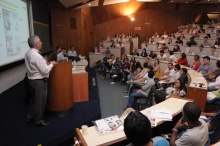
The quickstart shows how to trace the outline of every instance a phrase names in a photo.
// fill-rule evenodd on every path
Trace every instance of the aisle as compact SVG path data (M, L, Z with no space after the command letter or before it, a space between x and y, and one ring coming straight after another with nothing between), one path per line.
M122 110L126 107L127 103L127 98L124 98L125 93L123 93L123 90L127 89L125 85L119 85L121 84L117 82L117 83L113 85L109 84L112 82L112 79L104 79L100 78L103 76L101 74L97 73L97 77L99 89L99 93L100 101L101 112L102 118L103 118L114 115L120 115L122 114L124 110Z

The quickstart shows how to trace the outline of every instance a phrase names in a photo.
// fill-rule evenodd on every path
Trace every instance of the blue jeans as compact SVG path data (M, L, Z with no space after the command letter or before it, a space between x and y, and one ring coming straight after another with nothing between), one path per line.
M218 89L212 86L208 86L208 90L209 92L218 90Z
M146 97L143 93L139 92L135 92L131 94L130 95L128 99L128 105L126 106L131 107L133 108L134 106L134 100L140 98L146 98Z

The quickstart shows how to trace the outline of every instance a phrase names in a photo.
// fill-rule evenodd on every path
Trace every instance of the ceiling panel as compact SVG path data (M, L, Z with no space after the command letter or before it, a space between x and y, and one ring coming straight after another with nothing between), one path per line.
M103 5L117 4L118 3L129 2L129 0L104 0L104 4Z

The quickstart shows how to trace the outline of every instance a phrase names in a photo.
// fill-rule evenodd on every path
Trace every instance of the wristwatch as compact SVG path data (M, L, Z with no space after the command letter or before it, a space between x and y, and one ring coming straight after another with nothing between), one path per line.
M174 128L173 127L172 131L178 132L178 129Z

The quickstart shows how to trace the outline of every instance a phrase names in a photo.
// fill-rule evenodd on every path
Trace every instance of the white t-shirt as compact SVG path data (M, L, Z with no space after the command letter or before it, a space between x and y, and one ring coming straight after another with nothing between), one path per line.
M158 57L159 59L163 58L167 58L166 54L164 53L162 57L159 53Z
M178 60L177 59L174 55L173 55L172 55L168 58L172 59L172 63L173 63Z

